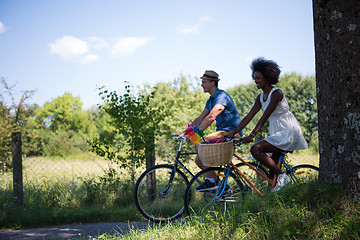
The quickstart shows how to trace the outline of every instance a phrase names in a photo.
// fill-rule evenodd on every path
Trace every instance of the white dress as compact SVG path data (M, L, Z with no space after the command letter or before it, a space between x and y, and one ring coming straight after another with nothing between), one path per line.
M284 151L288 151L299 150L308 148L308 145L302 133L301 128L298 122L293 114L289 110L288 104L284 95L282 100L278 104L276 108L270 116L269 121L270 132L270 136L264 139L272 145ZM265 111L269 104L271 100L272 92L280 88L273 87L268 96L267 101L263 102L263 91L260 95L260 100L263 110Z

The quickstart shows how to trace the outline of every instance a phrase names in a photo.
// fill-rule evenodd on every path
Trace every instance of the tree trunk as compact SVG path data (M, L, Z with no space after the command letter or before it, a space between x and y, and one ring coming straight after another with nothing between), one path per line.
M151 133L153 134L148 135L146 140L145 147L146 165L146 167L147 169L155 165L155 133Z
M356 199L360 199L360 0L348 0L344 1L334 0L313 0L313 6L316 66L316 71L319 135L320 169L319 180L328 183L333 183L341 185L343 189L353 194Z

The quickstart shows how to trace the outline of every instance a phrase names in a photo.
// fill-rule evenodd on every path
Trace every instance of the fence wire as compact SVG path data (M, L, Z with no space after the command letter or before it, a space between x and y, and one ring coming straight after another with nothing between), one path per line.
M42 157L24 157L22 160L23 199L25 205L31 205L36 202L40 204L51 205L64 205L71 204L72 200L80 197L87 192L84 188L84 182L96 182L111 166L108 161L101 159L91 159L87 160L77 159L53 159ZM13 181L13 172L0 172L0 190L2 193L0 197L0 206L6 206L13 200L15 204L22 204L22 202L16 202Z

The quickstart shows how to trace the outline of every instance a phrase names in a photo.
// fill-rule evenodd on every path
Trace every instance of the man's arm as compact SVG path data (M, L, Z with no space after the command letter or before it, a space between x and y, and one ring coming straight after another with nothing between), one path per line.
M192 125L196 127L196 126L200 125L205 118L209 113L209 110L205 108L201 114L192 122Z
M219 115L224 111L225 107L225 106L220 104L216 104L211 111L211 112L206 115L201 122L199 126L200 131L201 130L204 130L210 126L216 118ZM206 109L208 112L210 111ZM198 125L193 124L196 126Z

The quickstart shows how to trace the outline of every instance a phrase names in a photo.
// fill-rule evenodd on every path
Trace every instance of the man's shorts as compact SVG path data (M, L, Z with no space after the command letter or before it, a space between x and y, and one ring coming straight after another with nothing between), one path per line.
M226 134L231 133L231 131L225 131L222 130L215 132L208 135L204 137L206 141L211 139L220 138L224 137ZM241 138L241 135L237 133L233 136L236 138Z

